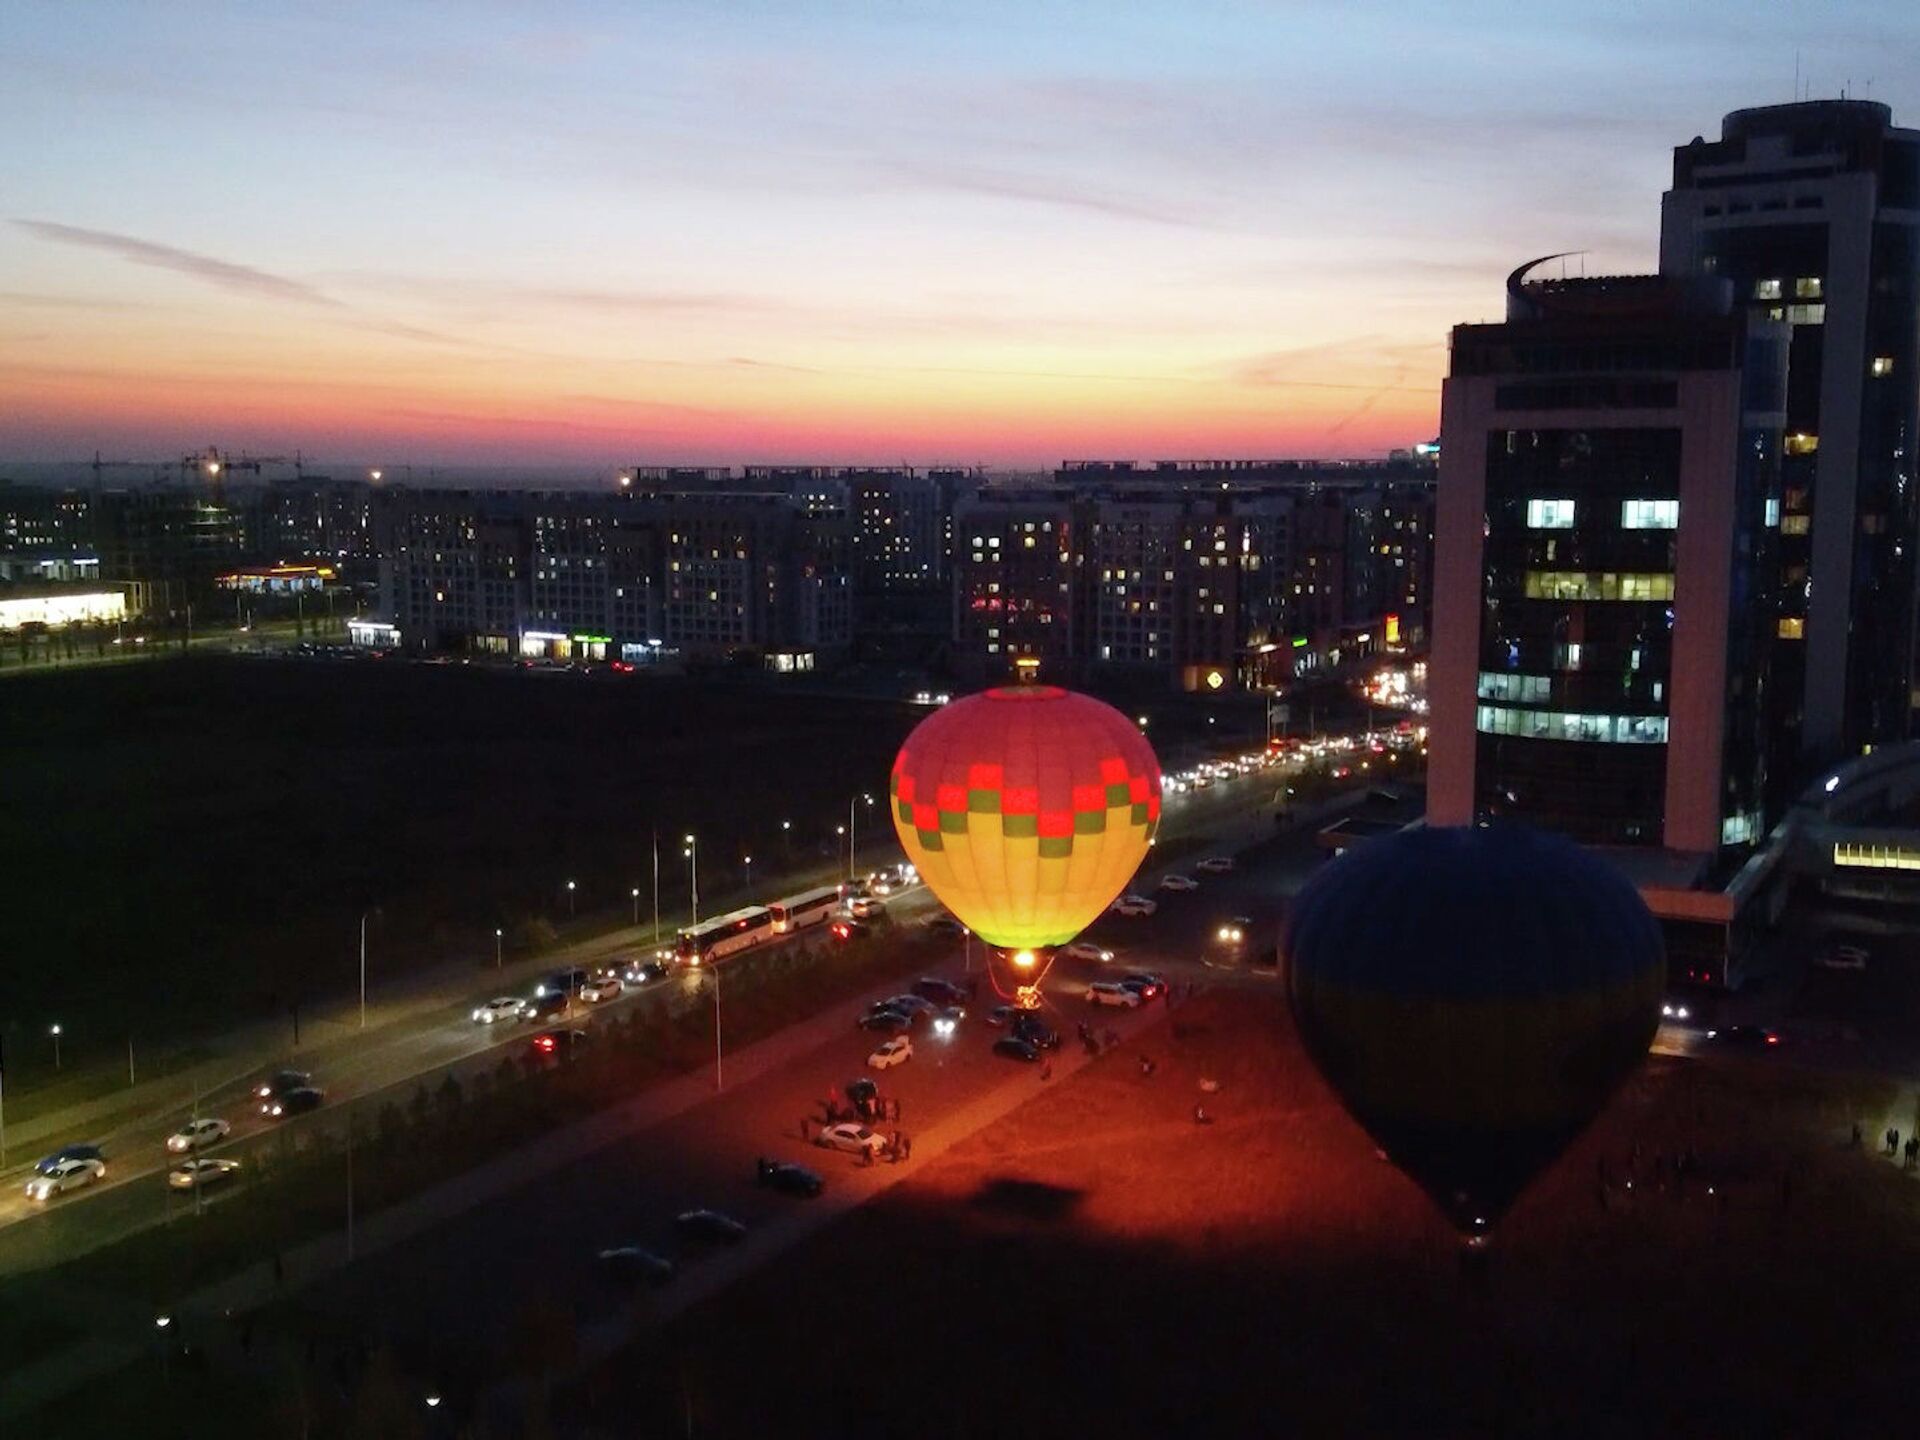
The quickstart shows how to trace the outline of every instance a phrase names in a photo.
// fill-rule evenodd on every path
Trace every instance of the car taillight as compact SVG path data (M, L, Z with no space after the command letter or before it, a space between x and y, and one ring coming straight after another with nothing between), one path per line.
M1769 1034L1765 1042L1770 1045L1777 1044L1780 1038L1776 1035Z

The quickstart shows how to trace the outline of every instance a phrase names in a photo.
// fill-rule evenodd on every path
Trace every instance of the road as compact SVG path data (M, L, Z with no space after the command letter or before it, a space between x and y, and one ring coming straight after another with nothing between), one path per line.
M147 1089L144 1101L82 1131L49 1134L45 1149L66 1138L101 1143L109 1166L104 1182L49 1202L28 1201L22 1188L28 1167L18 1164L0 1190L0 1278L57 1263L169 1219L174 1207L193 1200L168 1189L163 1174L177 1161L164 1150L164 1138L193 1112L227 1118L235 1127L227 1141L199 1153L247 1159L274 1126L331 1127L344 1135L346 1105L391 1091L403 1102L418 1083L435 1084L448 1072L463 1080L527 1045L528 1026L487 1026L473 1024L470 1012L479 1001L504 990L498 983L477 990L469 972L400 1007L394 1017L363 1032L338 1022L327 1027L326 1038L291 1055L274 1030L224 1052L221 1075L195 1095L181 1081ZM1170 844L1198 834L1241 843L1272 830L1268 810L1276 784L1273 775L1255 774L1190 793L1169 795L1160 834ZM327 1107L316 1114L275 1122L261 1115L250 1088L269 1072L288 1064L311 1074L327 1096ZM618 931L516 967L523 981L553 969L602 964L647 948L651 927ZM934 902L919 888L896 900L891 908L901 924L926 917ZM617 1014L636 999L631 993L594 1009L576 1024Z

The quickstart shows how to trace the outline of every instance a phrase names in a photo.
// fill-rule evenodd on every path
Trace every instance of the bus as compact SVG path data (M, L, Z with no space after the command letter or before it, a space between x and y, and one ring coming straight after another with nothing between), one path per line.
M840 887L830 886L807 891L772 902L769 907L775 932L784 935L829 920L842 901Z
M733 911L680 931L676 948L676 957L681 964L696 966L717 961L773 938L775 933L773 915L766 907L752 906Z

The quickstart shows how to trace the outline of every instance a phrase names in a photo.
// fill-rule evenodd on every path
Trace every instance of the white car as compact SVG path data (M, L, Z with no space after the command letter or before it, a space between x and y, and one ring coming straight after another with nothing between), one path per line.
M1157 911L1157 902L1147 897L1129 893L1117 898L1109 907L1114 913L1127 916L1151 916Z
M847 901L845 907L848 913L858 919L871 919L883 914L886 909L886 901L875 895L856 895Z
M579 993L582 1000L592 1003L597 1003L619 997L623 989L622 983L618 978L609 976L593 980L581 987Z
M36 1175L25 1185L25 1193L30 1200L44 1202L57 1195L92 1184L104 1176L105 1168L103 1161L95 1159L73 1159L60 1162L45 1173Z
M1231 856L1213 856L1196 862L1195 869L1202 873L1213 875L1232 873L1236 867L1236 862Z
M185 1153L216 1143L230 1134L231 1125L223 1119L204 1118L191 1121L169 1137L166 1142L166 1148L172 1153Z
M886 1141L866 1126L855 1122L841 1122L826 1127L815 1135L813 1143L824 1148L850 1153L870 1152L877 1155L885 1149Z
M1191 877L1179 874L1169 874L1162 877L1159 883L1159 888L1164 891L1185 893L1199 889L1198 882Z
M515 997L495 997L476 1007L472 1014L472 1019L475 1023L490 1024L517 1020L522 1013L523 1001Z
M894 1067L911 1059L913 1055L912 1041L907 1036L901 1035L886 1041L868 1056L867 1064L871 1069L882 1070Z
M1115 1006L1132 1009L1140 1006L1141 996L1134 990L1114 982L1095 982L1087 987L1086 997L1090 1003L1105 1006Z
M1115 951L1085 940L1074 942L1064 948L1062 953L1069 958L1091 961L1104 964L1112 961Z
M170 1188L185 1190L197 1189L231 1177L241 1168L241 1161L224 1158L195 1158L169 1171L168 1181Z

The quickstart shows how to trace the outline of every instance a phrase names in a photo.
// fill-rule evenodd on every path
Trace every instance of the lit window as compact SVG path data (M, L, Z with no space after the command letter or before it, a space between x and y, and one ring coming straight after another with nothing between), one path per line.
M1823 298L1823 285L1820 277L1802 277L1795 280L1794 294L1797 299L1816 300Z
M1583 645L1579 642L1570 642L1555 646L1555 668L1567 671L1578 671L1581 667Z
M1527 503L1527 526L1531 529L1569 529L1575 524L1576 502L1572 499L1530 499Z
M1674 593L1674 576L1669 573L1648 573L1528 571L1525 580L1525 596L1530 599L1617 601L1672 600Z
M1784 516L1779 523L1780 533L1784 535L1808 535L1810 526L1810 517L1802 514Z
M1476 708L1476 730L1482 733L1536 739L1625 744L1665 744L1668 737L1668 721L1666 716L1635 716L1511 709L1503 706L1482 704Z
M1783 288L1783 282L1779 279L1764 279L1756 282L1754 289L1754 298L1764 300L1776 300L1782 298Z
M1678 501L1673 499L1629 499L1621 503L1621 525L1623 529L1651 529L1668 530L1677 528Z
M1778 497L1769 497L1764 503L1764 524L1770 528L1778 525L1780 518L1781 505Z
M1778 638L1790 640L1803 640L1805 622L1803 617L1781 617L1777 625Z
M1825 317L1825 306L1822 302L1814 304L1796 304L1786 307L1786 318L1789 323L1797 325L1823 325Z
M1803 432L1795 432L1786 436L1784 446L1786 454L1794 456L1802 456L1816 453L1819 446L1819 436Z
M1870 374L1877 378L1883 378L1892 374L1894 367L1893 356L1876 356L1870 362Z

